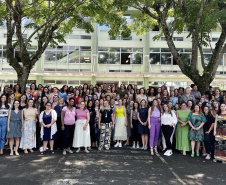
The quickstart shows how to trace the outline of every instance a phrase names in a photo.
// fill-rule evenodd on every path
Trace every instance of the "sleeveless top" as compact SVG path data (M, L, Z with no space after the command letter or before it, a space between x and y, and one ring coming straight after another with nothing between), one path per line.
M34 91L30 91L30 94L33 95L34 99L37 99L38 94L36 90Z
M119 109L118 106L116 106L116 117L124 117L124 108L123 105L121 109Z
M137 113L134 109L132 117L133 120L138 120L137 115Z

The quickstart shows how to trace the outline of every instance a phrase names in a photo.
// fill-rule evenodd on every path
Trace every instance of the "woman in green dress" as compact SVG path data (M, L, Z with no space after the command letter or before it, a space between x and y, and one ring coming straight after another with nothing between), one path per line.
M191 111L187 109L187 105L185 102L181 103L181 110L176 110L178 122L176 132L176 149L182 151L184 156L185 154L186 156L186 151L191 151L191 144L188 138L189 128L188 120L188 116Z
M205 115L203 114L201 109L199 105L195 105L194 109L193 110L189 115L188 118L188 122L190 126L191 127L189 132L188 137L191 141L192 152L191 157L194 157L195 143L196 142L197 142L196 149L196 155L199 156L200 156L199 152L200 144L201 141L204 141L204 136L203 125L205 124L206 120Z

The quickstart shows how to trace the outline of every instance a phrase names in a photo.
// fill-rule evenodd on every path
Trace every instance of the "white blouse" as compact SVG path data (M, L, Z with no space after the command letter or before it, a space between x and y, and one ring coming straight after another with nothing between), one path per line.
M161 125L172 125L170 124L174 123L174 127L177 123L177 118L174 112L172 111L171 110L172 115L168 113L167 114L163 113L161 115Z

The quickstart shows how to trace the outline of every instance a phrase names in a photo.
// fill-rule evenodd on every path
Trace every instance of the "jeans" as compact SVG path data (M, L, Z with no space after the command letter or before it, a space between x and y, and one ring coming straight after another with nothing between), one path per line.
M171 136L173 132L174 128L175 127L170 127L170 125L162 125L162 131L165 138L166 142L167 149L172 149Z
M208 134L204 133L204 143L207 155L208 154L212 153L211 152L211 146L215 145L214 144L214 139L213 132L211 132Z
M5 140L7 131L7 123L8 117L0 117L0 149L3 149L5 144Z

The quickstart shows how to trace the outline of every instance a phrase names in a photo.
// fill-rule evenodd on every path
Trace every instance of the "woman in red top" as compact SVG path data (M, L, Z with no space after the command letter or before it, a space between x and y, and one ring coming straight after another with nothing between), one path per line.
M76 90L74 98L75 100L75 105L78 105L78 99L83 97L79 95L79 93L80 95L79 90Z

